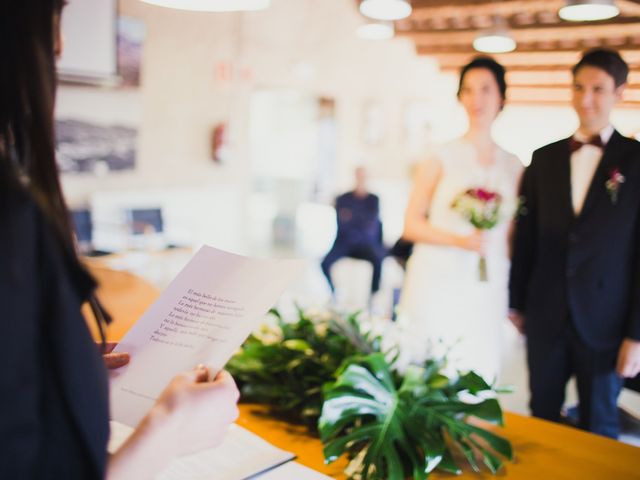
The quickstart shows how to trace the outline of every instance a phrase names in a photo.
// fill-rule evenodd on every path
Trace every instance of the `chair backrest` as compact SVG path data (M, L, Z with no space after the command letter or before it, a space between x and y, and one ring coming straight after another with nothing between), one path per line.
M134 235L140 235L148 233L163 233L164 229L164 225L161 208L145 208L143 209L132 209L129 211L130 233Z
M93 228L92 215L90 209L75 209L70 211L71 218L78 246L81 253L86 253L92 249L93 241Z

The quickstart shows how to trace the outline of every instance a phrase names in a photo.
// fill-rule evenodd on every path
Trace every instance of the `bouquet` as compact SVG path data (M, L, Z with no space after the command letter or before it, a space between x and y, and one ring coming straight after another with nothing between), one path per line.
M452 204L452 208L459 213L477 229L482 230L489 230L495 227L499 223L502 203L502 198L499 193L490 191L482 188L471 188L457 195ZM481 254L479 262L479 273L480 281L488 281L487 270L486 257Z

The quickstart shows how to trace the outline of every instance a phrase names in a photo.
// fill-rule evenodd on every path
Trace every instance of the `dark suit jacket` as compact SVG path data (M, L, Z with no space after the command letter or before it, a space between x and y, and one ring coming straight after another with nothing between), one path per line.
M49 479L53 480L100 479L104 475L108 434L108 398L105 368L80 312L81 303L95 286L93 280L70 260L65 258L53 231L31 199L21 188L8 186L5 178L0 181L0 322L3 338L0 355L0 477L14 480Z
M525 313L525 328L528 336L541 339L550 339L564 334L570 317L583 341L595 349L617 349L624 337L640 340L640 143L614 132L606 147L587 194L582 211L578 216L574 215L571 198L569 139L558 141L534 152L532 162L524 174L521 189L524 205L517 220L510 280L510 307ZM615 167L624 175L625 181L620 187L615 205L605 185Z

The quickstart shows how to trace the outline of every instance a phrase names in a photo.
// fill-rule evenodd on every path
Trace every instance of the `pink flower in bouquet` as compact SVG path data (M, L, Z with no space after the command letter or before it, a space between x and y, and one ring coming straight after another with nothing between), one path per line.
M477 198L482 201L484 202L488 202L494 200L498 195L497 193L483 189L484 188L479 188L475 190Z
M452 208L459 213L477 229L484 230L488 230L494 228L499 222L501 218L500 213L502 202L502 198L500 194L483 188L473 188L461 193L453 200ZM481 255L479 265L480 281L487 281L487 273L486 258Z
M458 212L472 224L476 228L482 230L487 230L493 228L499 223L500 217L500 209L502 201L502 197L499 193L480 188L473 188L461 193L453 200L452 208Z

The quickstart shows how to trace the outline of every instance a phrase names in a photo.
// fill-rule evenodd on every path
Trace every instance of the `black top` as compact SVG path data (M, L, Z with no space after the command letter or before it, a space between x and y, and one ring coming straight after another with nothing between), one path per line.
M337 243L356 244L372 244L376 245L381 243L381 223L379 217L379 200L376 195L368 193L362 197L358 195L353 191L341 195L337 197L335 204L338 228L336 240Z
M10 188L0 179L0 244L0 326L4 339L0 351L0 477L14 480L47 479L55 480L100 479L104 476L108 435L108 395L106 369L80 312L81 305L95 287L95 282L71 260L66 258L53 230L28 194L19 188Z

